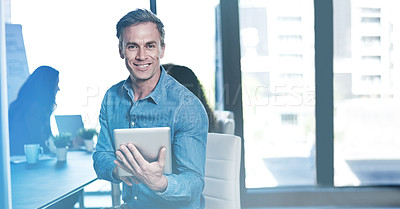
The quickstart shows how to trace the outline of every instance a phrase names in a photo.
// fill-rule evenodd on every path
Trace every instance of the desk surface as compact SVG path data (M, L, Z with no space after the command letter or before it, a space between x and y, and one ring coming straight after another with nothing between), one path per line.
M58 163L56 158L52 158L38 161L40 162L32 165L25 163L11 163L12 201L13 209L25 209L40 208L44 206L50 205L79 190L96 180L96 175L93 168L93 162L91 157L91 153L87 153L82 151L68 151L67 160L65 163Z

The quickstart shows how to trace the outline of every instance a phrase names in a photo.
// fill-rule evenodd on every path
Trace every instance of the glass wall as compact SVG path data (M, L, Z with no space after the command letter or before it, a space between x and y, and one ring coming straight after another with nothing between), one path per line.
M313 0L286 0L282 1L272 0L240 0L239 5L241 48L241 59L243 98L244 135L246 184L247 188L294 186L306 186L315 185L315 126L314 41L314 27Z
M391 185L400 184L400 134L397 130L400 124L400 64L399 60L400 38L400 17L399 12L400 6L396 0L334 0L335 39L334 54L334 101L335 110L334 114L335 128L334 154L335 166L335 186L354 186Z

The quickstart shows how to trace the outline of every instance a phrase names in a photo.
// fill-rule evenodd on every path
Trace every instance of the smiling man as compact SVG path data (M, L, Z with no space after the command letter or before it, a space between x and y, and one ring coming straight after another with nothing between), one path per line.
M119 54L124 61L130 75L127 80L121 82L111 87L105 94L100 111L99 121L101 126L96 149L93 155L95 171L100 179L105 179L115 183L124 182L122 197L125 203L119 208L140 208L153 209L158 208L191 209L204 208L205 204L203 195L205 160L208 126L208 119L204 108L195 95L167 74L161 66L160 61L164 55L165 47L164 38L165 34L163 24L154 14L147 10L137 9L127 14L121 18L117 25L117 36L119 40ZM148 163L134 145L121 146L118 150L114 150L114 141L113 130L124 128L147 128L150 127L170 127L173 168L172 174L162 174L165 163L165 148L160 150L158 161ZM132 174L132 177L119 177L117 166Z

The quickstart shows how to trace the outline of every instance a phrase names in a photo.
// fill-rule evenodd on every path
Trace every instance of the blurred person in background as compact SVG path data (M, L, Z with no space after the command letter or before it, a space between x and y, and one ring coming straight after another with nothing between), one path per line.
M47 66L40 66L32 73L19 90L17 97L10 105L9 110L9 126L10 148L10 155L24 155L24 144L38 144L45 149L45 153L49 151L45 143L52 135L50 124L50 117L56 107L56 103L55 101L56 95L59 90L59 72L54 68Z

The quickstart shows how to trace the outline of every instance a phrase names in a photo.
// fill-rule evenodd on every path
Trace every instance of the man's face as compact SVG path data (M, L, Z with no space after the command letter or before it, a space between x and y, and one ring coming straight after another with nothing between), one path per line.
M123 35L122 39L122 43L119 47L119 51L121 58L125 60L125 64L130 73L131 78L133 83L142 83L150 80L151 81L157 82L160 74L160 59L164 56L164 52L165 46L161 46L161 41L160 34L157 29L156 24L150 22L148 23L143 23L136 25L132 25L126 28Z

